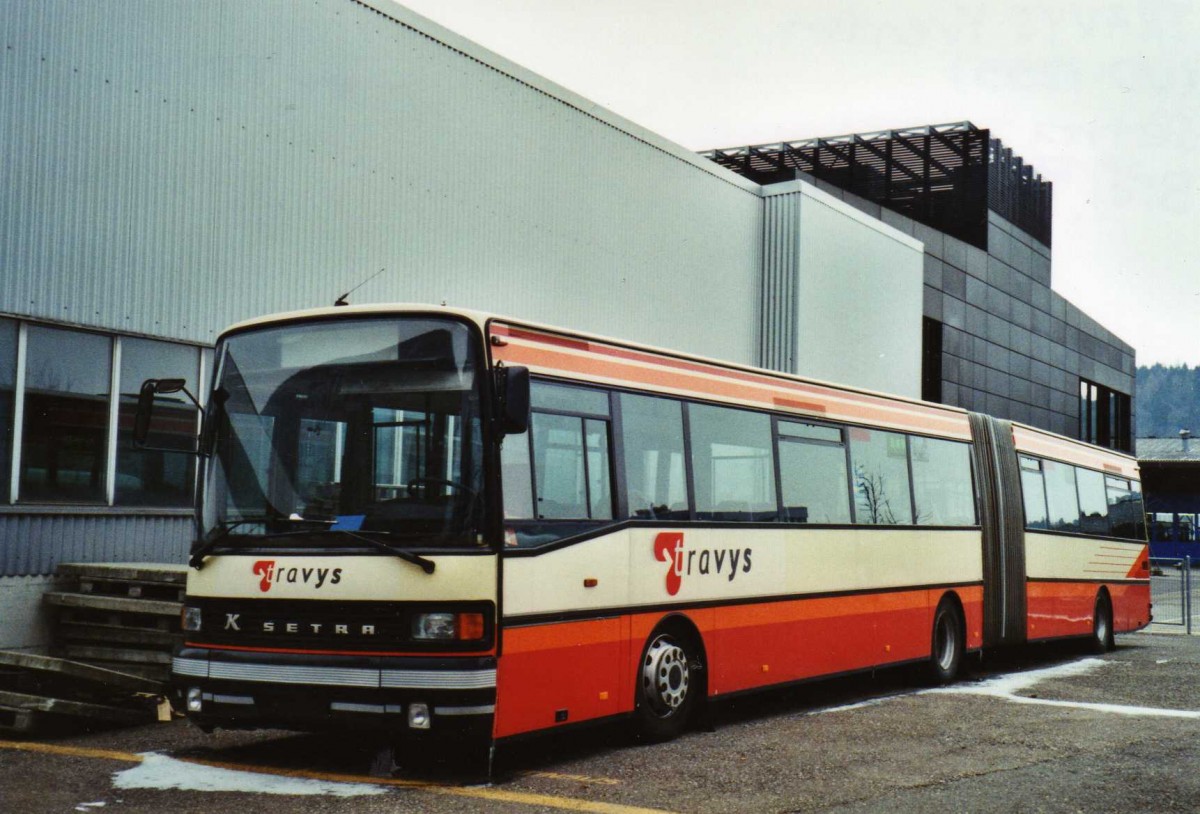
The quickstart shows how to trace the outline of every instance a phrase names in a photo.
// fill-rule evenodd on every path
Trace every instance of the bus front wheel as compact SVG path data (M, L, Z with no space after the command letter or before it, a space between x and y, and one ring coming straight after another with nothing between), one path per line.
M670 740L682 733L703 689L703 680L699 674L702 668L698 655L698 649L688 636L677 630L655 631L648 641L642 655L637 676L638 687L635 720L636 733L643 741L656 742Z

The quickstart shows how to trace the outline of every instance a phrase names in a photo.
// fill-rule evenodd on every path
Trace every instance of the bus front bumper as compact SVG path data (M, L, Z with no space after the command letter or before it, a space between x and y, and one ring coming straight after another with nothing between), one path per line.
M252 729L275 728L309 731L336 729L372 730L418 739L476 735L490 738L496 703L496 661L494 657L416 657L301 655L188 647L177 651L172 663L172 700L176 707L202 728Z

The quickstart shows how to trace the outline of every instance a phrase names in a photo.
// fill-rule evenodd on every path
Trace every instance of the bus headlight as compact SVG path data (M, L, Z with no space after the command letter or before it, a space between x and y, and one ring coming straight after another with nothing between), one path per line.
M412 620L412 638L420 640L478 640L484 638L483 613L474 613L427 612L416 614Z
M197 632L201 630L202 624L202 618L201 609L198 607L185 606L182 611L181 623L183 631L193 632Z

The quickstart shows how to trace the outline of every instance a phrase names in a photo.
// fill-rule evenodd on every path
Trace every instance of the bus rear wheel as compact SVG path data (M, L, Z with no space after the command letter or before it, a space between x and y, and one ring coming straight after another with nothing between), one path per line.
M963 656L965 627L960 613L954 602L944 598L939 604L935 612L932 629L931 653L928 671L931 681L936 684L946 684L951 682L957 677Z
M1112 651L1115 645L1113 628L1112 609L1106 593L1102 593L1097 596L1093 617L1093 632L1089 643L1091 651L1098 654Z
M637 676L638 688L635 716L635 732L640 739L650 742L659 742L673 739L684 731L691 713L703 691L703 681L699 674L702 668L698 656L698 649L688 636L674 630L655 631L648 641L642 655Z

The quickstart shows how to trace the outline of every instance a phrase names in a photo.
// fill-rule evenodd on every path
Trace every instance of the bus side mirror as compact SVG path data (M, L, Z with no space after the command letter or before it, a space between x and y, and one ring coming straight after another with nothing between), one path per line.
M135 446L144 449L149 435L156 396L183 392L202 413L203 411L195 397L186 389L186 379L147 379L141 385L133 424L132 439ZM168 449L163 451L186 452L189 450L177 450Z
M154 379L147 379L141 384L133 426L132 438L135 445L141 447L145 445L149 432L158 381Z
M530 409L530 381L528 368L517 366L500 368L499 390L501 398L499 413L500 431L505 434L521 434L527 431L529 425Z

